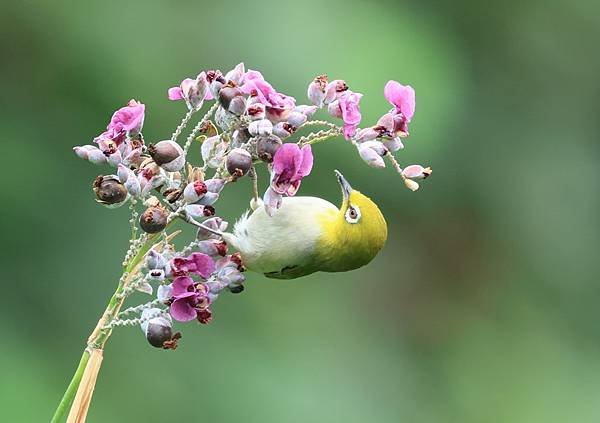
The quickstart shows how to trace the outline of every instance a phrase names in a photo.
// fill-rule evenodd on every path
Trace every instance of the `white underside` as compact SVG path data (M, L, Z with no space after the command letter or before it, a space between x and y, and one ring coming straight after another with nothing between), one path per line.
M309 266L315 249L315 244L322 231L316 216L321 216L328 210L338 212L337 207L325 200L314 197L285 197L281 207L272 217L268 216L262 206L250 214L243 215L234 227L233 234L225 234L225 240L241 253L245 266L250 270L262 273L280 272L284 268Z

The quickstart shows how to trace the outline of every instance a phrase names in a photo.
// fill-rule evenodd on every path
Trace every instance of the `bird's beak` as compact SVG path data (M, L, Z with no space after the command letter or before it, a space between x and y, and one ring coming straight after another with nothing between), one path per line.
M337 170L335 170L335 173L337 177L339 183L342 189L343 195L345 201L348 200L350 194L353 190L349 183L347 181L341 173Z

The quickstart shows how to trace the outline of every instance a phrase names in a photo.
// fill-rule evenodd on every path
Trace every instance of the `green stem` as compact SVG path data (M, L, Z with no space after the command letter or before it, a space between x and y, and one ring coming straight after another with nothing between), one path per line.
M51 423L58 423L62 421L68 410L68 408L73 400L78 388L85 369L90 356L86 349L82 355L77 369L70 382L57 408L51 421Z
M121 278L117 287L96 327L88 340L88 346L95 348L103 349L104 346L111 334L112 328L106 326L119 312L125 298L122 294L125 288L131 279L131 274L143 259L148 251L154 244L155 239L158 235L153 233L146 241L135 256L130 260L124 268L125 277ZM63 421L68 409L74 398L77 392L90 355L87 349L83 352L79 365L58 406L50 423L57 423Z

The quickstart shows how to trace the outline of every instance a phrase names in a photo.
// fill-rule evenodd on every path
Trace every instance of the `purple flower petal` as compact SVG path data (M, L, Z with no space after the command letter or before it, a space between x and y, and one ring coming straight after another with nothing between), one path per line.
M313 157L311 145L307 144L308 145L303 146L301 150L302 154L302 161L300 166L297 172L299 176L303 177L309 175L312 169L313 165Z
M215 268L215 264L213 259L209 256L205 254L196 252L190 255L189 258L194 262L195 266L195 270L194 272L198 274L202 277L206 279L214 272Z
M405 86L396 81L389 80L384 89L384 96L390 103L396 107L397 111L403 114L406 119L410 122L414 114L415 108L415 90L409 85Z
M172 284L172 288L171 295L177 298L182 297L187 297L187 294L190 293L194 294L195 292L193 287L194 283L193 279L187 276L180 276L175 278Z
M170 305L170 311L171 315L175 320L180 321L190 321L196 319L197 312L195 308L191 305L187 299L177 299Z
M182 89L179 87L173 87L168 89L168 99L171 100L181 100L184 98Z

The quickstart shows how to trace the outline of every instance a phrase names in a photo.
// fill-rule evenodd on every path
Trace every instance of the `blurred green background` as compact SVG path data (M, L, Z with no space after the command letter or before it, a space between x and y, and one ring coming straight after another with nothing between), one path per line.
M0 348L0 405L3 422L48 422L74 370L85 341L114 289L127 240L127 209L107 210L94 203L90 185L95 176L105 171L75 157L70 147L87 143L104 128L112 112L133 97L148 105L144 133L149 141L168 137L185 111L183 104L166 101L166 89L205 68L229 69L240 61L262 72L274 86L304 102L307 82L320 73L347 80L352 89L363 93L363 123L373 122L389 107L381 93L388 78L415 86L418 103L406 149L398 154L400 162L429 164L435 171L416 194L404 189L393 169L375 170L364 165L351 147L340 139L316 146L316 170L302 185L302 193L340 201L333 170L338 167L354 185L378 202L390 225L389 243L368 267L346 274L319 274L295 281L276 281L251 274L243 295L224 295L214 307L215 319L210 326L180 325L185 337L177 352L150 349L138 328L117 330L109 342L88 422L155 422L172 421L227 422L596 422L600 420L600 365L598 225L598 150L600 6L594 1L388 1L217 2L77 1L4 2L0 11L2 179L2 340ZM217 211L232 221L247 204L248 181L229 187Z

